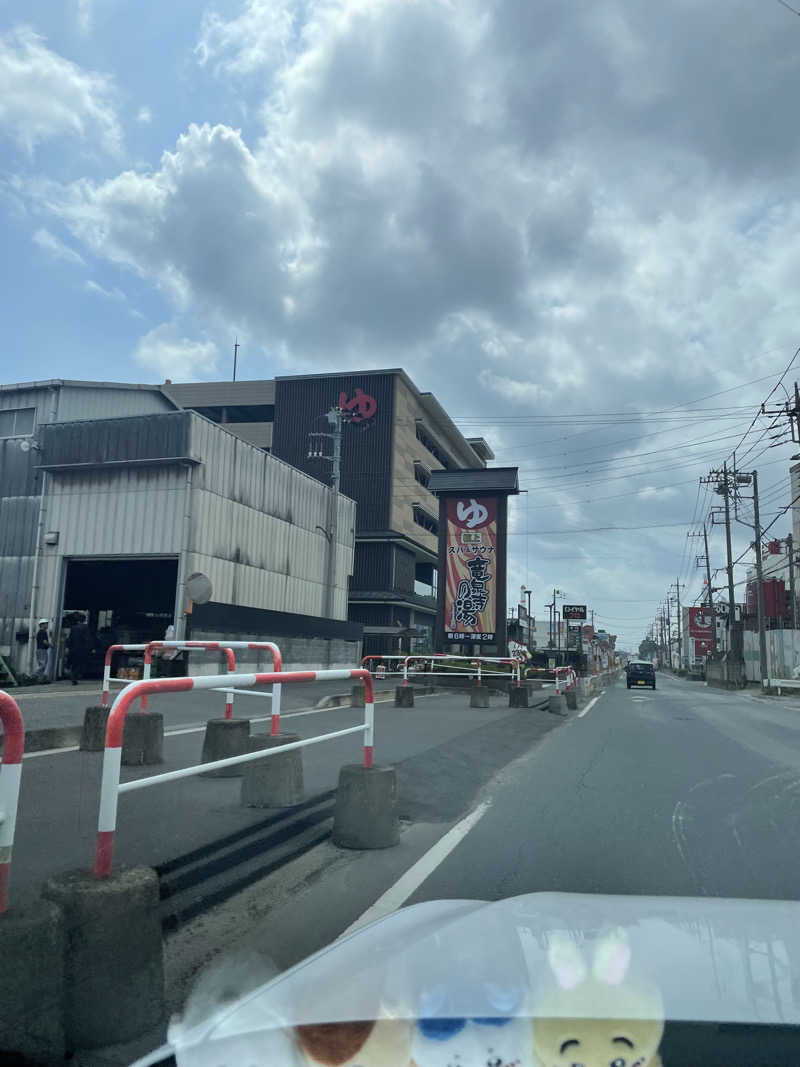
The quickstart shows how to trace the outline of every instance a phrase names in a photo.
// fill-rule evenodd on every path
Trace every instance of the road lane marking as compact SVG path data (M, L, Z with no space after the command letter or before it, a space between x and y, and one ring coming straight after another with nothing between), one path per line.
M79 750L79 746L69 746L64 748L50 749L27 753L24 752L23 759L27 759L45 756L54 755L70 752L74 752Z
M581 711L577 717L578 718L584 717L592 708L600 698L603 694L601 693L596 696L590 700L586 707Z
M341 938L378 919L387 916L400 908L405 902L450 854L484 815L489 806L488 802L482 802L469 814L455 825L414 864L353 923L339 936Z

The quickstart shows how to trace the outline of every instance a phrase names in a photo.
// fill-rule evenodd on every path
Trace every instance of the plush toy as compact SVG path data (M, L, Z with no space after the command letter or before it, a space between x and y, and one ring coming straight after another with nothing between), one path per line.
M409 1067L412 1027L412 1021L397 1019L382 1019L375 1021L365 1021L307 1025L297 1026L295 1030L303 1067Z
M534 1064L538 1067L662 1067L658 1050L664 1027L663 1003L659 991L644 980L637 981L630 975L631 951L627 937L622 930L609 934L599 942L595 950L590 974L579 948L565 934L551 937L548 958L555 983L543 992L536 1000L533 1023Z

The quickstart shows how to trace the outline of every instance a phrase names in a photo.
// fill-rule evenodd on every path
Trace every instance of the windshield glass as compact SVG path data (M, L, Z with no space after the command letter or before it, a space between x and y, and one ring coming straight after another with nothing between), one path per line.
M9 0L0 32L0 182L5 340L0 368L0 954L13 978L0 1008L0 1062L121 1067L173 1046L199 1066L204 1052L249 1065L248 1033L279 1041L254 1058L338 1067L377 1067L381 1057L415 1067L638 1066L690 1062L783 1061L783 1040L797 1037L800 852L800 625L796 574L800 513L800 334L796 325L799 0L645 3L634 0L218 0L136 5L104 0L35 5ZM343 1024L336 1055L314 1028Z

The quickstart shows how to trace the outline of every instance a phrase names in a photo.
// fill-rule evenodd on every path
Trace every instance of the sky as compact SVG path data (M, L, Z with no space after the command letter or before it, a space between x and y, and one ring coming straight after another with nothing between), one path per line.
M485 435L502 465L519 465L523 493L511 506L509 586L530 586L537 617L557 586L570 603L587 603L622 647L635 647L673 582L689 602L702 593L694 533L716 499L697 480L728 457L785 368L790 367L767 406L782 404L794 381L800 299L797 100L800 93L800 17L778 0L565 3L561 0L226 0L159 4L88 0L36 6L10 0L0 22L0 206L5 340L0 376L4 382L58 377L149 382L228 378L238 336L240 377L403 366L421 389L433 391L466 435ZM771 534L786 536L790 445L781 443L786 422L760 417L738 450L744 468L758 467ZM713 525L710 552L715 569L723 564L724 539ZM735 525L735 554L748 548L747 528Z

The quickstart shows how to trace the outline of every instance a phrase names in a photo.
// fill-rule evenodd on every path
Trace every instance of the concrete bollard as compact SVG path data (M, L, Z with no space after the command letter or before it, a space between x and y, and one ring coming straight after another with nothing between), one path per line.
M100 880L88 872L73 872L49 878L43 889L43 896L60 907L65 924L65 970L64 1027L68 1049L89 1049L122 1043L146 1034L162 1023L165 1009L162 940L159 912L158 876L152 868L130 868Z
M63 1064L66 1051L63 1017L64 997L64 930L61 910L50 901L35 899L20 907L14 906L0 917L0 957L4 962L0 972L0 1063L16 1063L15 1056L24 1057L26 1063L48 1065Z
M301 803L304 797L303 771L301 750L294 750L287 753L270 756L262 760L254 760L242 765L243 771L241 794L241 805L254 808L268 808L287 807ZM257 735L250 738L250 750L271 749L301 740L299 734L282 734L276 737L268 735Z
M548 700L548 711L553 714L561 716L566 716L567 712L566 701L564 695L550 694Z
M524 685L519 687L513 686L509 690L509 707L525 708L529 707L529 688Z
M568 689L565 694L566 706L568 710L577 710L578 703L577 702L577 692L573 689Z
M94 705L86 708L80 742L80 750L85 751L102 751L105 747L105 736L107 721L110 709L101 705Z
M489 691L487 687L483 686L475 686L470 692L470 708L489 708Z
M244 754L250 751L250 721L246 719L213 719L207 721L201 757L201 763L210 762ZM204 777L239 777L243 772L243 764L202 773Z
M338 784L332 838L334 845L350 849L380 849L395 846L399 840L398 800L395 767L379 767L365 768L360 765L352 764L341 767Z
M356 708L365 708L365 690L363 684L360 683L351 687L351 707Z
M394 707L415 707L414 692L413 687L409 686L396 686L395 691Z
M163 714L156 712L137 712L132 711L127 714L124 725L121 761L123 765L134 766L159 764L163 762Z

